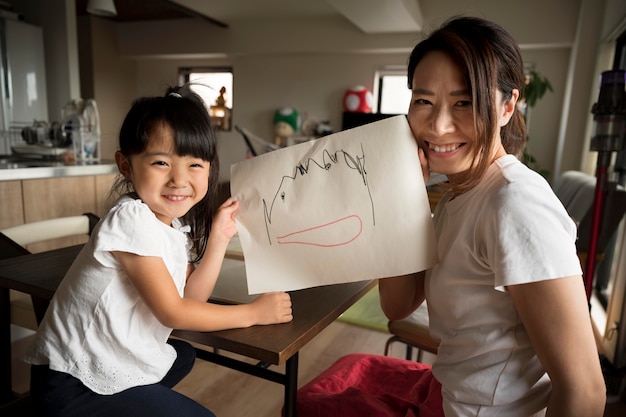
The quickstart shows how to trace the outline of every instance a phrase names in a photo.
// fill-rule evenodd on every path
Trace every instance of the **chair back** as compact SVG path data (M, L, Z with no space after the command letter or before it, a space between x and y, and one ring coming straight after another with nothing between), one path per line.
M99 218L94 214L90 213L86 213L82 215L63 217L28 223L7 228L0 230L5 235L18 244L24 246L37 242L76 235L89 235Z
M73 238L68 240L73 240L74 236L89 236L100 218L92 213L86 213L82 215L63 217L28 223L7 228L0 230L0 259L5 259L15 256L26 255L35 251L30 247L25 246L60 238ZM6 294L0 296L8 298L1 301L10 305L10 311L11 323L27 329L36 330L44 315L49 303L47 300L16 291L11 290ZM46 243L52 243L54 247L68 246L64 242L54 241Z

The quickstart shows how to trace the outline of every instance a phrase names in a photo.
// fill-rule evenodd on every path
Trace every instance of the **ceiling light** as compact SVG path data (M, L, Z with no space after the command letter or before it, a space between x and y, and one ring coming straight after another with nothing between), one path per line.
M93 15L107 17L116 16L117 14L116 8L113 0L89 0L86 9L88 13Z

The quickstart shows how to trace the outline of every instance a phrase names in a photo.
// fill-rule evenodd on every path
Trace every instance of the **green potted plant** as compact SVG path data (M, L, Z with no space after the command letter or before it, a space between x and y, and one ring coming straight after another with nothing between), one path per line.
M522 96L522 100L531 108L536 105L537 100L541 99L546 92L553 91L551 83L547 78L542 76L536 71L534 69L530 69L527 74L527 81Z
M533 69L528 69L526 76L526 84L520 100L520 110L523 114L527 129L529 125L531 109L536 105L537 101L543 97L548 91L552 92L553 90L552 86L549 80ZM536 171L546 178L548 178L551 173L547 170L543 169L538 165L536 158L525 148L522 160L527 166Z

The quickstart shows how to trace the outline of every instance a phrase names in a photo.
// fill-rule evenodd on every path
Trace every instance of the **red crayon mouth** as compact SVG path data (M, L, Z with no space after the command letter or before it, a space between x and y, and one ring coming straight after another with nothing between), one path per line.
M276 237L278 244L298 244L325 247L332 247L345 245L350 243L356 239L362 232L362 219L357 215L350 215L331 222L299 231Z

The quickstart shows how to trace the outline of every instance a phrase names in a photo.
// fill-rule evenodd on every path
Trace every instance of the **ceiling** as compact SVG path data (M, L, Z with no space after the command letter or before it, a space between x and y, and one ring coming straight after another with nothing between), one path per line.
M105 18L119 22L131 22L153 20L191 18L198 18L227 29L232 22L250 19L289 19L331 17L343 16L366 33L383 33L421 30L422 17L418 0L170 0L115 0L117 16ZM76 0L76 15L86 15L87 0Z
M173 1L163 0L118 0L114 1L117 12L117 16L103 17L106 19L121 22L130 22L156 20L191 18L200 18L223 27L229 27L223 22L218 21L195 10L179 4ZM87 8L88 0L76 0L76 12L77 16L88 15Z

